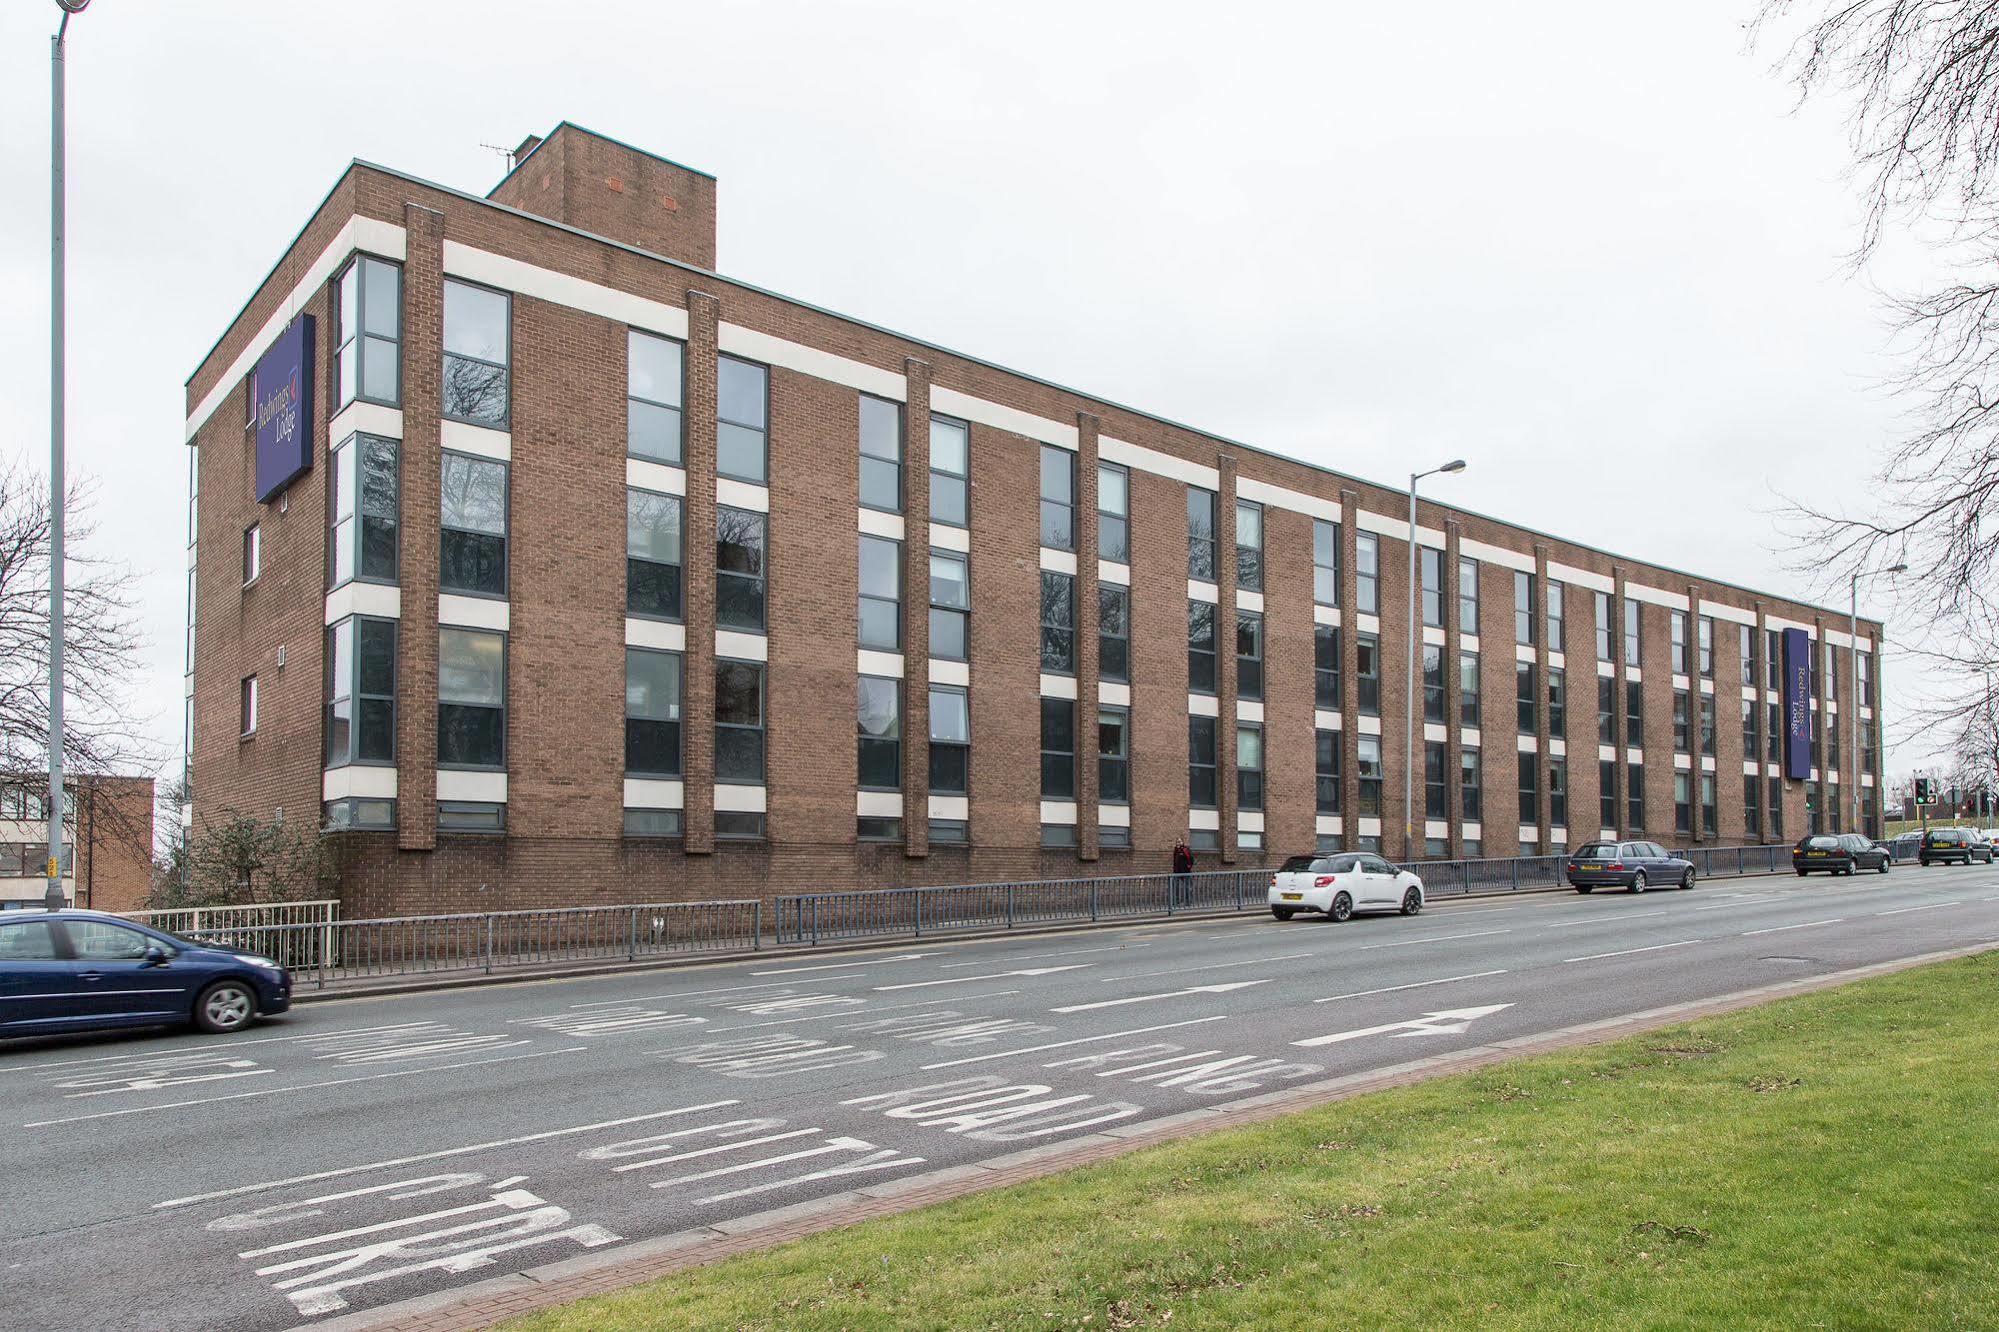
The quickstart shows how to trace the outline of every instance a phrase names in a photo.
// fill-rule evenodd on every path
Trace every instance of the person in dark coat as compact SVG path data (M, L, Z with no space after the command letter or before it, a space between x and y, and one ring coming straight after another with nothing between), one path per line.
M1176 904L1185 905L1189 894L1194 863L1193 853L1184 836L1177 840L1172 852L1171 861L1173 876L1172 888Z

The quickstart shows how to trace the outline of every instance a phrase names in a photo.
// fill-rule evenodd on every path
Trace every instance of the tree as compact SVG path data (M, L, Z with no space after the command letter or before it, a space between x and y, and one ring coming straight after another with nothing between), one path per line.
M169 842L158 862L147 904L150 909L280 903L323 899L333 894L339 876L331 854L316 831L230 811L218 819Z

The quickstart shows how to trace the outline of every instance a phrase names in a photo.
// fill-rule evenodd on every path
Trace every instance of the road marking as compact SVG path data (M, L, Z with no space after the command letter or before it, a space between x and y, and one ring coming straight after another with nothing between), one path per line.
M1576 925L1618 922L1639 918L1668 914L1668 909L1613 915L1601 912L1598 916L1543 924L1541 928L1547 929L1564 928Z
M890 964L917 960L942 955L936 952L914 952L861 961L754 971L749 974L756 975L785 975L833 970L842 970L857 967Z
M1207 964L1140 973L1128 973L1117 976L1101 978L1101 983L1114 983L1125 980L1191 973L1209 970L1261 965L1284 960L1293 960L1319 955L1310 951L1290 954L1265 956L1245 960Z
M915 1007L928 1007L943 1001L926 999L899 1004L874 1005L798 1018L788 1018L709 1029L710 1034L756 1029L765 1027L798 1025L807 1022L848 1018L864 1018L871 1013L886 1012ZM956 997L949 1002L968 1003L985 998L1015 996L1023 992L1016 990L1011 990Z
M141 1113L252 1098L376 1080L381 1080L538 1058L582 1051L589 1047L577 1046L466 1062L407 1069L279 1087L272 1087L220 1096L134 1107L23 1124L24 1128L46 1127Z
M1367 945L1362 946L1362 951L1390 947L1407 946L1431 942L1469 938L1509 933L1511 929L1495 929L1456 934L1425 936L1419 938Z
M1714 941L1710 939L1690 939L1657 945L1568 958L1564 959L1564 963L1570 963L1616 957L1661 950L1703 942Z
M664 1000L670 1001L699 996L786 987L792 983L783 981L771 981L744 985L636 996L624 998L571 1004L570 1008L586 1008ZM850 978L847 976L820 977L820 981ZM852 976L862 976L866 973L854 972Z
M217 1048L214 1038L201 1038L198 1043L161 1046L160 1054L175 1054L206 1048L233 1050L242 1046L324 1039L328 1037L397 1031L427 1025L421 1021L389 1025L338 1029L333 1031L229 1040ZM87 1058L55 1061L44 1063L15 1065L3 1071L34 1071L133 1059L134 1055L128 1052Z
M1839 923L1846 918L1830 918L1822 920L1812 921L1776 927L1772 927L1744 932L1738 937L1746 937L1834 923Z
M1226 1019L1231 1015L1216 1015L1207 1017L1069 1040L1014 1050L984 1054L920 1066L920 1071L929 1071L1056 1049L1202 1024Z
M1919 905L1874 913L1878 916L1885 916L1915 911L1939 908L1963 904L1960 900Z
M348 1167L339 1168L169 1200L153 1204L154 1210L170 1209L288 1187L506 1147L515 1146L737 1105L737 1099L724 1099L675 1109L439 1150Z
M612 1167L613 1171L620 1173L652 1168L662 1165L704 1157L770 1143L786 1141L821 1133L823 1129L815 1127L734 1140L715 1145L691 1149ZM687 1130L690 1135L706 1130Z
M1396 1038L1464 1032L1474 1020L1503 1010L1513 1005L1503 1004L1437 1011L1415 1019L1292 1041L1295 1047L1319 1047L1379 1035L1389 1035Z
M1053 1008L1052 1012L1065 1014L1096 1010L1161 999L1201 994L1223 994L1264 984L1271 983L1270 979L1197 986L1176 991L1132 996L1111 1000L1065 1006Z
M1453 982L1505 974L1505 968L1455 976L1355 992L1315 999L1313 1003L1323 1003L1360 997L1364 997Z
M1113 945L1105 947L1065 950L1044 953L1020 955L1005 959L1011 961L1041 960L1045 958L1119 951L1154 946L1151 942L1140 942ZM971 966L991 965L994 959L982 958L977 960L940 964L939 969L958 969Z
M998 973L926 981L874 986L874 990L884 992L1017 977L1038 977L1073 970L1087 968L1096 964L1069 964L1060 966L1023 969Z

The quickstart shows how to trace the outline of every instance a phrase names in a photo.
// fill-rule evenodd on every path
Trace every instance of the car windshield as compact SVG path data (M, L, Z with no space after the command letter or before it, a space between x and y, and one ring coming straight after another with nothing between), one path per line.
M1601 858L1615 858L1617 854L1617 848L1615 844L1593 842L1582 845L1574 854L1574 858L1580 859Z
M1296 855L1288 858L1282 863L1279 873L1299 873L1311 871L1315 862L1315 857L1308 855Z

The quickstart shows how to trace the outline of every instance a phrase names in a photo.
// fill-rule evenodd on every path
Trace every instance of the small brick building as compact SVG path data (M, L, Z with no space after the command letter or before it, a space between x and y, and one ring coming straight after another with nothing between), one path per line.
M1844 614L1611 554L1426 499L1419 511L1414 810L1403 811L1409 528L1404 491L1236 443L716 274L714 178L566 123L524 144L508 176L484 198L353 162L189 380L189 751L197 820L225 810L316 819L338 843L349 915L758 894L788 890L1159 870L1182 835L1210 865L1257 865L1313 845L1373 847L1395 857L1511 855L1621 830L1683 845L1785 840L1813 827L1879 820L1878 624L1849 639ZM303 455L259 461L260 437L302 406ZM1783 731L1809 731L1810 767L1788 776ZM278 372L305 319L316 333L295 380ZM1409 459L1366 457L1354 469L1399 478Z
M151 884L154 796L152 778L84 775L67 777L65 819L70 871L64 878L65 895L72 906L117 912L140 910ZM46 881L48 780L46 774L0 773L0 908L44 905Z

